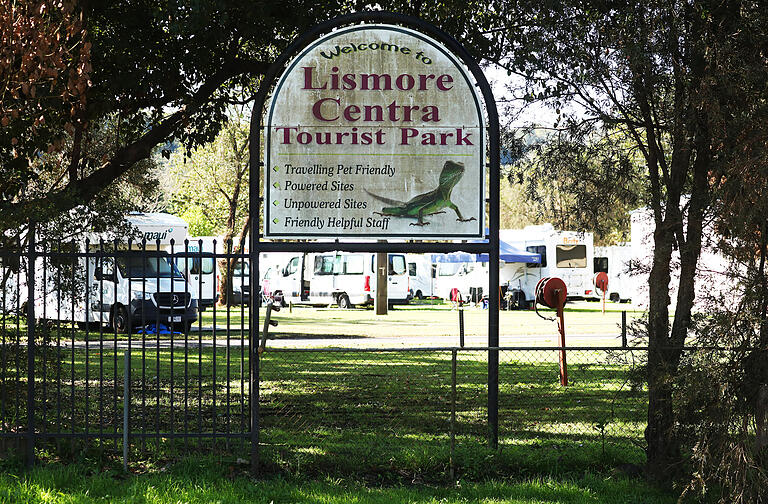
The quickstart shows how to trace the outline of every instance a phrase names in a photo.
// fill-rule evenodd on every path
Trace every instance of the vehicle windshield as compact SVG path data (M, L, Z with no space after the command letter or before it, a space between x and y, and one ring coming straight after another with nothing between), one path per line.
M249 263L242 261L237 261L234 266L232 271L234 276L249 276Z
M183 278L175 264L171 261L169 257L162 257L131 256L127 257L119 257L117 261L120 272L123 278Z

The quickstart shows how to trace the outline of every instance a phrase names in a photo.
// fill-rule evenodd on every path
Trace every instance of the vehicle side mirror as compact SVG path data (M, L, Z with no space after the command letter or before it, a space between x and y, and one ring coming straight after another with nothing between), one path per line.
M98 270L94 272L94 278L98 281L105 281L115 283L117 282L116 273L112 272L108 274L103 274L102 270Z

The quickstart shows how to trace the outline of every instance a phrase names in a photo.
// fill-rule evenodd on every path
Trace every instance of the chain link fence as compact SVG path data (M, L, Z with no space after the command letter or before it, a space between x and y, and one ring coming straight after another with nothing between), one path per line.
M462 461L486 445L488 437L487 365L489 349L432 348L383 350L373 349L272 349L263 354L260 369L261 438L265 461L293 468L300 466L324 469L359 463L361 451L370 468L346 467L351 472L426 464L434 471L455 471ZM634 461L640 457L648 397L641 380L645 349L611 348L567 349L569 385L560 386L558 348L503 348L499 350L499 451L514 454L522 447L555 447L559 453L572 449L597 458L613 455L614 460Z

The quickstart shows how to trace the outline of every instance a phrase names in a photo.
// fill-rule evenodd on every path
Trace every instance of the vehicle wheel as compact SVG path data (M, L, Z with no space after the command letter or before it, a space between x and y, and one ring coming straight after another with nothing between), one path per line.
M523 292L519 290L514 290L511 294L512 299L511 302L513 309L525 310L528 309L528 303Z
M123 334L129 334L132 328L131 323L130 316L125 306L119 305L113 308L111 324L112 329L118 333Z
M610 293L609 298L610 301L616 303L620 302L620 298L619 294L614 292L615 293Z
M415 294L415 298L420 300L424 297L422 292L421 290L417 290Z
M347 309L351 308L351 304L349 298L346 294L342 294L338 296L337 301L338 307L343 309Z

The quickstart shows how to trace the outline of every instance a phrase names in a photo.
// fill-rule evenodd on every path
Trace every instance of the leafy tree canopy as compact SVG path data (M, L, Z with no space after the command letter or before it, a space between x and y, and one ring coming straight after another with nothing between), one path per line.
M0 206L2 230L16 229L32 217L44 222L73 208L88 203L131 170L139 161L149 158L153 149L176 137L187 149L213 139L224 121L227 105L250 101L255 86L276 56L300 33L322 21L353 11L383 8L424 17L465 42L478 54L484 54L490 42L483 29L493 17L492 4L484 2L374 2L350 0L291 0L283 2L228 0L203 0L192 2L177 0L120 0L112 2L65 2L22 0L3 4L0 17L11 22L12 29L3 50L11 53L13 63L0 69L5 77L3 92L19 96L13 110L0 113L0 120L8 122L0 142L0 174L3 196ZM114 123L109 149L105 152L92 150L93 129L108 119ZM34 62L39 71L22 66L17 62L44 52L54 40L59 42L53 61ZM22 141L21 132L29 132L38 119L37 110L44 110L45 134L35 131ZM27 26L36 27L25 37L15 36ZM43 83L53 89L43 101Z

